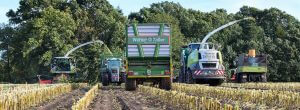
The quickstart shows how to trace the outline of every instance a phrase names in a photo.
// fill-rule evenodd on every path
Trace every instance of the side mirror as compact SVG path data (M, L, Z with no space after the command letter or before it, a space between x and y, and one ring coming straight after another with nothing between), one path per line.
M182 48L187 48L188 46L187 45L183 45L183 46L180 47Z

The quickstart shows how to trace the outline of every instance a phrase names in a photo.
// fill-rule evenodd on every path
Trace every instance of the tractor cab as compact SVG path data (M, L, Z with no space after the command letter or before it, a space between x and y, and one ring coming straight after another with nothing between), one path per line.
M107 64L108 68L118 67L123 66L121 64L122 60L119 58L111 58L107 60L107 61L108 66Z
M188 46L189 49L192 50L196 50L197 48L197 50L201 49L210 50L216 50L216 45L212 43L190 43Z
M195 50L200 48L200 43L190 43L188 46L190 50Z
M49 72L54 73L75 73L75 60L70 57L54 57L51 62L51 71Z
M222 57L220 51L216 50L215 45L211 43L201 43L201 44L198 50L199 52L199 54L198 55L200 68L205 69L219 69L223 70L224 68L222 66Z

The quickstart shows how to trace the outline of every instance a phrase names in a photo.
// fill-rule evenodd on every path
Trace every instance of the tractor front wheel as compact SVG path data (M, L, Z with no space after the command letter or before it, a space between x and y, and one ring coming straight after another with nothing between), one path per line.
M192 72L191 70L188 70L186 76L187 80L186 78L186 83L191 84L195 83L195 80L193 79Z

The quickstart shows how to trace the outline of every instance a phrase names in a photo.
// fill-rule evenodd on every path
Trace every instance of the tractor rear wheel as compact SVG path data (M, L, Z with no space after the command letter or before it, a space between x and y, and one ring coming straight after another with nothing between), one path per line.
M109 84L108 74L104 73L103 75L102 73L102 85L104 86L108 86Z
M127 91L131 91L136 90L136 79L127 78L125 81L125 88Z
M170 90L172 85L172 82L170 77L168 78L162 78L159 84L159 88L161 89Z

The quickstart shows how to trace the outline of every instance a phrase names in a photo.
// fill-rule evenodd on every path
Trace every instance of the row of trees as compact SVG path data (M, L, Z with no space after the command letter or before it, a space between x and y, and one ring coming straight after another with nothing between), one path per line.
M228 69L237 55L241 53L247 53L248 49L254 48L260 53L268 54L269 80L274 81L300 81L300 22L292 16L275 8L261 10L251 7L244 6L236 14L229 14L223 9L218 9L207 13L196 10L183 8L180 4L171 2L154 3L148 8L143 8L138 12L132 13L127 17L123 15L120 9L116 9L105 0L21 0L19 8L15 11L11 10L6 14L10 19L10 25L2 25L0 31L0 49L4 51L0 65L1 70L0 81L11 82L21 82L30 81L38 74L48 74L49 70L49 63L53 57L64 55L68 50L81 43L93 40L102 40L114 52L122 52L125 42L125 32L124 28L126 24L134 22L145 23L162 22L171 24L173 36L172 44L173 58L176 69L180 65L179 62L180 47L191 42L200 42L207 33L220 26L234 20L250 16L256 19L251 21L245 21L227 28L215 34L209 41L221 45L220 51L222 51L226 67ZM97 79L100 54L106 50L99 45L96 44L80 49L71 55L76 58L79 69L80 77L84 80L96 81Z
M5 77L2 77L1 81L10 82L20 82L31 81L35 78L37 74L49 74L50 67L49 65L52 57L63 56L66 52L79 44L93 40L101 40L110 47L113 51L120 51L122 46L124 37L124 30L123 30L126 19L120 12L120 10L116 9L105 0L25 0L21 0L19 8L15 11L11 10L6 14L9 17L11 26L4 26L2 30L8 28L12 28L12 35L7 35L1 34L1 41L3 46L7 44L9 45L9 51L4 52L2 63L5 66L10 65L9 69L2 69ZM88 46L84 47L71 54L71 56L76 58L79 69L80 77L84 79L91 79L92 81L97 80L99 61L99 57L102 51L106 51L98 44ZM1 50L6 50L8 49L1 46ZM5 36L9 36L8 41L7 39ZM10 63L7 59L11 59Z
M135 20L142 23L149 22L167 22L173 25L173 38L176 38L173 41L173 57L178 66L180 46L192 42L200 42L206 34L222 25L234 20L246 17L252 17L256 20L248 20L227 28L213 35L213 37L209 39L209 41L223 46L220 49L223 54L225 65L228 70L237 55L243 53L247 53L249 49L256 49L259 54L268 54L268 73L270 81L299 81L300 75L300 22L292 16L289 15L279 9L273 8L261 10L251 7L244 6L235 14L229 14L223 9L217 9L214 11L207 13L196 10L183 8L180 4L169 2L164 2L160 3L155 3L150 6L150 8L143 8L138 12L129 14L129 20Z

